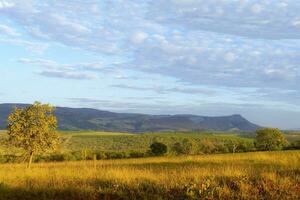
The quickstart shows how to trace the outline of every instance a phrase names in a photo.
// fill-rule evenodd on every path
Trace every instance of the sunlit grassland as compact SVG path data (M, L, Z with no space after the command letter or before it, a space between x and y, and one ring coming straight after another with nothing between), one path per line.
M34 163L31 169L25 169L25 164L6 164L0 165L0 199L92 199L216 199L300 199L300 151L285 151L283 152L259 152L232 154L226 154L176 157L157 157L134 159L67 162L55 163Z
M62 136L70 136L68 135L77 136L84 135L84 136L88 135L97 136L108 136L125 135L135 135L131 133L112 132L96 131L61 131L58 133Z
M291 142L296 141L300 141L300 131L292 131L286 134L285 133L285 137L287 138L287 140Z

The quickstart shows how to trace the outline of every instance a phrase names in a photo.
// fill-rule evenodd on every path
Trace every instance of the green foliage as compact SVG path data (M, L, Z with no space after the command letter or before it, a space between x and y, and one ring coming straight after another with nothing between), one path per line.
M24 108L15 108L14 110L8 118L8 125L7 130L8 140L8 144L24 150L30 155L29 162L29 167L34 154L47 151L55 148L58 142L58 135L56 131L57 126L57 122L56 118L53 114L54 108L47 104L44 105L36 101L34 104Z
M167 151L167 146L164 144L159 142L155 142L150 145L151 152L153 155L157 155L156 156L165 154Z
M98 160L103 159L126 158L131 158L148 157L153 155L149 150L149 146L155 141L165 144L168 150L167 155L193 155L202 154L225 153L233 153L233 147L235 147L235 152L246 152L255 150L254 144L254 140L250 138L243 138L238 135L230 134L201 132L181 133L159 133L137 134L119 133L103 132L81 131L79 132L60 132L60 148L53 152L41 152L36 155L34 161L37 162L49 161L86 160L92 159L93 155L96 154ZM0 155L4 156L9 155L9 159L0 160L0 162L21 162L23 152L18 149L11 146L6 146L0 145ZM6 140L7 135L5 134L0 134L0 139ZM178 142L180 148L176 151L174 148Z
M267 151L280 150L284 148L288 143L281 131L279 129L271 128L263 128L265 129L260 129L256 131L256 134L255 145L258 150Z
M188 139L186 138L181 141L183 142L177 142L173 144L171 148L171 152L175 154L175 155L186 154L186 155L191 154L197 154L198 151L197 146L197 145L194 140Z
M291 149L298 150L300 149L300 140L296 140L298 141L291 142L289 146L288 145L287 149Z

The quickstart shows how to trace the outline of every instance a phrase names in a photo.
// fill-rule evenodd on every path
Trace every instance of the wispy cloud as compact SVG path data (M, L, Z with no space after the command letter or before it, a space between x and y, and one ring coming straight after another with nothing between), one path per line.
M300 39L300 13L299 15L300 3L296 0L275 1L263 0L256 0L246 1L242 0L232 1L222 1L218 0L200 1L194 0L186 1L162 0L158 0L149 4L149 9L148 18L156 21L165 25L172 25L179 28L185 27L185 28L193 30L200 30L214 32L222 34L230 34L240 36L244 36L256 39L256 38L269 39Z
M20 35L16 30L11 27L4 24L0 24L0 34L2 34L10 36L18 36Z
M105 67L104 68L103 63L99 62L81 63L69 64L61 64L56 62L52 60L42 59L37 59L19 58L18 62L29 65L33 65L41 67L41 69L37 74L47 77L63 78L68 79L86 80L90 79L96 79L97 77L95 73L92 72L106 71L110 71L111 69L112 68Z
M216 92L212 90L202 89L204 88L190 87L176 87L168 88L160 86L143 87L139 86L130 85L124 84L118 84L114 85L111 85L111 87L122 89L136 90L139 91L152 91L160 94L177 93L181 93L195 95L200 95L198 94L207 95L212 95L216 94Z
M98 3L91 1L54 2L46 1L40 3L33 1L19 1L15 0L12 7L6 9L1 15L6 16L20 25L35 38L54 41L70 46L77 47L101 54L113 54L128 58L132 61L123 64L124 68L130 68L137 71L160 74L164 76L173 77L179 80L196 84L248 87L298 88L300 80L300 62L298 49L300 36L299 22L300 16L299 12L300 6L295 0L288 0L280 2L266 0L240 1L221 1L217 0L205 1L181 1L165 0L136 2L132 0L126 1L102 1Z
M15 5L14 2L3 0L1 0L0 3L0 9L4 9L13 7Z
M44 59L35 59L21 58L17 61L24 64L36 65L37 66L51 68L64 68L80 70L88 70L92 71L103 70L107 69L109 67L102 66L104 65L103 63L99 61L93 62L80 63L70 64L65 64L57 63L56 61Z
M54 78L74 79L79 80L87 80L96 79L96 76L92 74L89 74L81 72L72 72L61 70L53 70L47 69L49 70L44 70L40 72L36 73L42 76Z
M26 40L17 38L13 39L9 38L0 38L0 43L4 43L13 45L17 46L21 46L26 48L28 50L38 54L42 54L48 47L49 45L45 43L33 42Z

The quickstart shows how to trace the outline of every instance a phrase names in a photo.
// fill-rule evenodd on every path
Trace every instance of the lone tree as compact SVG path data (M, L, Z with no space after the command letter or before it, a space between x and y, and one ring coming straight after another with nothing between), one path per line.
M164 144L159 142L155 142L150 145L151 153L157 156L160 155L162 155L166 153L167 151L167 146Z
M256 131L256 134L255 145L258 150L267 151L281 150L284 146L285 147L288 143L286 139L280 130L275 128L263 128L265 129L260 129Z
M53 113L55 108L48 104L42 104L36 101L34 104L24 108L15 108L8 118L7 135L8 133L8 144L12 145L16 147L24 149L29 157L28 163L27 167L30 168L34 154L47 151L55 148L58 143L58 135L56 131L57 126L57 122L56 118Z

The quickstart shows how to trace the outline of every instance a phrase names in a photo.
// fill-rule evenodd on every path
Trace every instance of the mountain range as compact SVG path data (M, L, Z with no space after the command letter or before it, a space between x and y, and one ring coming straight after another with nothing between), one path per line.
M144 114L122 113L118 113L88 108L79 108L57 107L56 108L55 114L58 120L58 128L61 130L92 130L103 131L126 132L138 133L145 132L179 131L253 131L260 127L257 125L250 122L240 115L236 115L213 117L190 115L150 115ZM21 107L27 106L27 104L0 104L0 129L5 129L7 117L11 112L14 106Z

